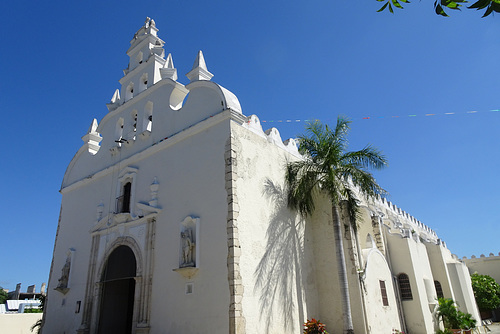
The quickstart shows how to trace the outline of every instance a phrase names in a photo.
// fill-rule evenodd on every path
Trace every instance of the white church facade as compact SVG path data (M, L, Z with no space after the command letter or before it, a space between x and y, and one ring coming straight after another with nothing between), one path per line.
M61 186L62 202L50 274L42 333L239 333L302 333L302 325L307 319L315 318L326 324L329 333L343 333L343 317L329 201L319 201L315 215L305 220L287 208L283 187L285 162L301 158L293 138L283 142L276 128L263 131L257 116L244 116L237 96L213 81L200 50L185 86L179 82L171 55L165 56L164 43L158 36L155 22L149 18L134 36L127 52L130 60L103 120L93 120L81 147L68 166ZM434 315L438 296L456 299L462 310L479 319L466 266L449 251L434 231L391 203L384 201L362 203L362 220L356 233L345 220L343 233L350 297L355 333L433 333L438 324Z

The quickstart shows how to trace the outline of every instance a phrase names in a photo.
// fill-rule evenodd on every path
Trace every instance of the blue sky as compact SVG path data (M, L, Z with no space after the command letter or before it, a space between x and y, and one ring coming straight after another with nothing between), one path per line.
M55 1L11 2L1 10L2 48L0 55L0 109L4 120L0 170L4 180L0 194L3 265L0 271L0 285L11 290L21 281L24 289L29 285L47 283L60 206L61 196L58 191L67 165L82 143L81 139L94 117L101 120L107 111L105 104L110 100L127 65L129 42L148 16L153 18L179 73L179 82L188 83L184 75L190 70L198 50L203 50L208 68L215 75L213 80L237 94L245 115L257 114L266 127L277 126L284 140L302 132L304 120L315 118L333 124L340 113L352 119L351 150L359 149L369 142L387 154L391 167L375 174L381 185L390 192L389 200L433 228L458 257L499 252L497 207L500 201L498 175L500 136L500 112L490 111L500 109L500 21L498 17L480 18L482 13L469 10L450 13L452 17L444 18L434 15L432 0L415 1L393 14L375 12L381 5L374 0L250 1Z

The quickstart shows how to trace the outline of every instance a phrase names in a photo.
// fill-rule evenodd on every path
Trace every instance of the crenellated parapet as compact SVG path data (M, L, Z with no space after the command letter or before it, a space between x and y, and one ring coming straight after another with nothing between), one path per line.
M373 216L380 216L384 225L390 234L398 234L404 238L410 238L418 242L424 242L436 244L446 247L446 244L440 239L438 237L435 231L428 226L424 224L408 213L386 199L382 198L378 200L371 201L368 205Z
M500 251L497 256L493 253L489 253L489 255L487 256L484 254L480 254L479 259L483 258L500 259ZM477 259L476 255L471 255L470 259ZM463 256L462 259L462 260L466 260L468 259L467 256Z

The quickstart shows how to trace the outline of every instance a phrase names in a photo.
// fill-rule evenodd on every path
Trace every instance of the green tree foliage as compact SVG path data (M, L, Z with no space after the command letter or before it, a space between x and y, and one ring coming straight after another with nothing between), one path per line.
M500 285L491 277L487 275L482 275L475 273L471 275L472 286L477 304L481 311L487 311L495 309L500 307Z
M463 5L464 4L469 2L466 0L435 0L434 5L435 10L436 14L446 17L450 16L443 10L445 9L460 10ZM486 9L482 17L485 17L489 15L494 12L500 13L500 0L478 0L466 8L479 10ZM394 13L394 8L404 9L401 3L411 3L407 0L377 0L377 1L386 3L377 11L379 12L383 11L387 9L392 13Z
M0 304L4 304L8 297L8 293L0 287Z

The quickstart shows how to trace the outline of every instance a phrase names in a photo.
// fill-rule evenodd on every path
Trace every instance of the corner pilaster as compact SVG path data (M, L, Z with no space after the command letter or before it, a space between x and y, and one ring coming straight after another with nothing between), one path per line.
M227 229L228 251L227 263L228 269L228 280L230 292L229 319L229 334L245 334L246 330L245 325L245 320L242 310L242 301L244 289L240 272L240 262L241 248L239 240L239 232L238 223L239 207L236 189L237 173L238 173L237 164L238 143L232 133L230 137L227 141L225 148L225 185L227 193L228 212L227 219Z

